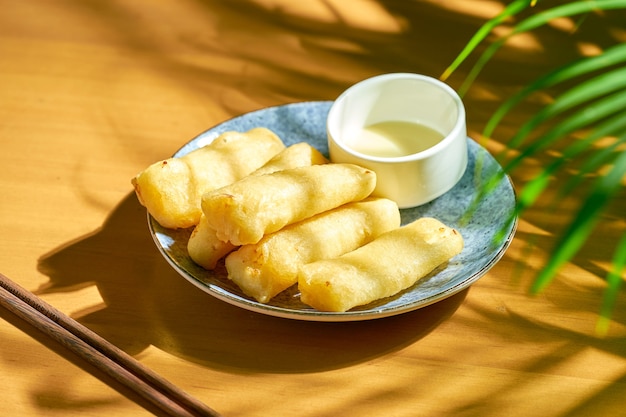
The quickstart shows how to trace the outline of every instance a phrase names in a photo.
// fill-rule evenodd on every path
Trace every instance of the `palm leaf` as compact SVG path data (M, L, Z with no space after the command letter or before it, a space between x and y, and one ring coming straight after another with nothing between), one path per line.
M621 285L622 281L621 275L626 268L626 233L624 233L618 245L614 255L612 268L607 278L608 287L604 294L600 315L600 320L598 321L597 328L598 333L604 335L608 331L609 319L614 308Z
M601 55L586 58L576 61L549 73L530 84L504 102L494 113L488 121L483 131L483 137L491 137L496 128L505 116L517 105L534 93L556 85L590 73L626 62L626 44L621 44L605 50Z
M557 18L568 17L588 13L599 10L606 10L626 8L626 0L589 0L587 1L578 1L555 7L536 14L526 19L515 25L510 33L491 43L479 57L462 84L459 88L459 94L462 96L466 93L484 67L501 47L513 36L525 32L530 31L544 25ZM528 2L513 2L517 7L511 10L505 17L509 17L516 13L521 12L525 7L529 6ZM470 54L466 52L465 57L453 67L449 67L442 76L443 79L447 78ZM497 26L493 20L498 19L499 16L485 23L493 26L491 30ZM469 44L466 47L472 46L472 50L476 48L478 44ZM500 19L497 23L501 23L505 19ZM509 7L503 13L508 12Z
M603 148L595 150L593 154L589 158L584 161L577 174L571 177L566 184L562 185L557 196L554 198L561 199L571 193L581 185L587 175L597 171L603 166L611 163L619 151L616 149L622 144L626 143L626 136L622 136L612 144ZM618 114L616 118L626 119L623 115ZM619 131L623 132L626 131L626 128L622 126Z
M590 194L563 235L558 240L555 251L532 285L531 290L534 293L540 292L550 283L560 268L575 255L585 242L599 219L600 214L614 195L621 187L622 178L626 175L626 152L621 152L610 171L605 175L599 178ZM624 260L620 258L612 260L614 265L619 265ZM621 252L617 253L622 256Z
M475 35L470 39L468 43L459 54L448 68L447 67L441 77L442 80L447 79L472 53L479 44L498 26L503 22L525 9L532 3L531 0L516 0L510 4L497 16L491 19L481 26Z
M626 108L626 89L595 101L592 105L583 108L575 112L553 127L547 132L541 136L528 146L505 166L505 171L511 171L517 167L522 161L542 150L547 148L556 141L565 137L570 134L589 126L616 113L623 115L623 109ZM520 129L524 135L517 135L510 141L519 147L519 143L529 132L529 124L534 129L540 126L536 119L543 119L543 113L534 118Z
M582 140L574 142L563 151L562 157L556 159L542 170L537 176L526 183L518 196L516 214L521 215L525 209L533 205L547 187L553 175L571 160L589 150L597 140L614 134L614 132L622 132L626 130L626 118L620 113L596 127L592 133ZM579 174L574 177L564 186L561 189L558 196L559 199L570 193L580 182L585 174L591 172L595 172L601 166L606 164L611 155L618 146L626 142L626 136L622 136L619 140L615 141L612 145L595 152L591 157L587 159L579 170Z
M508 173L518 167L522 161L544 150L576 132L589 131L585 138L568 143L560 155L538 175L524 186L519 195L514 218L536 202L545 190L558 170L568 166L569 162L589 152L593 153L554 198L559 199L579 185L582 181L605 165L611 165L609 172L596 178L587 197L563 233L558 237L556 248L544 269L540 271L531 287L533 293L543 290L553 279L560 268L574 257L590 236L607 205L622 186L622 181L626 174L626 152L620 152L618 147L626 142L626 118L622 114L626 104L626 43L611 47L598 56L582 59L558 69L536 80L503 103L490 118L483 131L483 138L491 137L500 123L510 111L534 93L582 77L592 77L566 91L524 124L509 142L509 149L524 146L519 155L512 159L504 169ZM471 68L458 93L463 95L495 53L514 35L535 29L557 18L586 14L600 10L626 9L626 0L591 0L572 2L545 10L520 21L509 33L488 45ZM626 234L624 232L613 256L611 270L606 278L608 284L601 307L598 331L606 331L611 313L615 305L626 263ZM499 15L486 22L442 75L443 79L447 78L467 59L495 28L506 20L517 15L536 3L520 0L512 3ZM594 148L595 142L608 136L617 137L611 146ZM528 144L528 138L547 124L552 124L545 133L539 135ZM488 185L496 184L502 178L496 176Z
M599 126L597 133L588 136L587 140L575 142L572 148L559 159L541 173L532 181L524 186L520 196L516 210L505 227L522 213L523 209L531 205L548 185L551 176L557 168L566 163L569 159L587 149L597 140L610 135L619 134L625 129L626 122L621 109L626 108L626 89L595 101L591 107L584 107L563 120L524 149L504 167L504 171L508 173L514 170L519 164L567 135L614 115ZM511 144L517 146L524 138L541 124L570 108L620 87L620 82L626 86L626 80L615 80L616 76L604 77L599 80L593 80L565 93L551 105L521 128L519 133L511 140ZM496 175L489 181L483 184L473 203L468 210L463 220L469 219L480 200L495 187L504 176ZM477 179L481 174L481 163L477 161L476 173ZM503 231L495 236L496 241L502 238ZM620 75L626 76L626 68L621 69Z

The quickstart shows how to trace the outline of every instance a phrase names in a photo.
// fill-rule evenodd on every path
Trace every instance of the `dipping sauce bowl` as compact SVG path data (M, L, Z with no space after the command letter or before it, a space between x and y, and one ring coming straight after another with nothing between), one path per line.
M330 158L332 162L354 163L377 173L377 185L373 195L394 200L400 208L410 208L430 202L452 188L464 174L467 164L467 137L464 105L456 92L446 84L430 76L408 73L391 73L369 78L350 87L337 98L331 107L327 120L327 130Z

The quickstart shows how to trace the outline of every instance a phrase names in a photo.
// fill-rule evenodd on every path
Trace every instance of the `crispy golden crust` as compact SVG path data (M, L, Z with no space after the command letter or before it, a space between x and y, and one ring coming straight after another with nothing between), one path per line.
M262 303L268 302L272 297L296 283L299 268L306 263L337 256L357 248L383 233L400 227L400 214L396 203L387 199L368 199L363 201L347 204L286 227L277 232L267 235L257 244L245 245L226 257L226 266L229 278L235 282L245 293Z
M373 191L376 181L375 173L359 166L348 164L327 164L289 169L259 176L249 176L233 184L205 194L202 199L202 209L210 224L216 231L219 239L238 245L257 243L264 235L275 232L286 226L347 203L364 199Z
M170 158L151 165L131 180L140 203L146 207L148 211L162 226L170 228L184 228L196 225L199 221L201 213L200 198L206 192L237 181L263 165L286 147L279 138L267 128L256 128L244 133L234 132L225 132L208 145L179 158Z
M199 222L191 235L187 246L190 257L198 264L206 269L212 270L216 267L217 262L237 247L231 243L222 241L217 237L216 232L213 228L209 226L206 216L202 214ZM264 165L249 175L263 175L282 170L303 166L307 166L328 163L327 159L318 151L306 143L302 142L290 146L285 149L272 158Z
M211 270L215 269L218 261L237 248L236 246L218 239L214 229L209 226L206 217L202 215L199 223L195 227L187 243L187 248L189 255L194 262L206 269Z
M339 312L346 311L356 306L367 304L378 299L391 296L413 285L421 278L462 251L463 239L459 232L432 218L422 218L408 225L383 234L370 243L336 258L314 262L306 265L299 270L298 282L302 301L318 310Z

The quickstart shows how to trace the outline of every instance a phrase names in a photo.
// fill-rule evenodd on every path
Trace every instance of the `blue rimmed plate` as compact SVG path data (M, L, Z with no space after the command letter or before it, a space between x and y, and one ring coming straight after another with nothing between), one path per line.
M468 137L469 164L464 175L454 188L434 201L419 207L401 210L402 223L406 224L420 217L434 217L461 233L465 242L464 250L447 264L420 280L417 284L395 296L342 313L321 312L301 303L297 285L285 291L266 304L262 304L247 296L228 278L223 263L214 271L208 271L195 264L187 253L187 243L191 230L175 230L163 228L149 215L148 220L150 231L158 248L165 258L180 275L200 289L224 301L248 310L279 317L315 321L352 321L373 319L396 315L421 308L451 296L470 286L487 272L502 256L512 240L517 223L511 220L515 206L515 193L509 177L505 174L494 189L477 199L482 186L493 178L493 174L502 174L502 168L488 152L474 141ZM181 156L209 143L225 131L246 131L255 127L266 127L275 132L287 146L304 140L327 156L326 119L332 101L297 103L267 108L242 115L222 123L204 132L183 146L174 156ZM465 220L464 215L473 207L473 215ZM472 205L477 200L477 207ZM496 241L496 236L503 237Z

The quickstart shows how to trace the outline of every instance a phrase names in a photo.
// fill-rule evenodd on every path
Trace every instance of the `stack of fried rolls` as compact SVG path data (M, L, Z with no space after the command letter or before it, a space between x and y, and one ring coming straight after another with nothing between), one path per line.
M240 287L243 293L261 303L266 303L287 288L298 285L302 301L320 311L342 312L396 294L413 285L423 277L461 252L464 242L459 232L432 218L419 219L407 226L400 226L400 212L396 203L388 199L371 196L376 184L376 173L357 165L329 163L324 156L305 142L288 147L272 132L262 127L244 133L226 132L212 143L180 158L171 158L152 165L132 180L139 200L162 226L171 228L194 227L187 245L190 258L209 271L223 261L230 279Z

